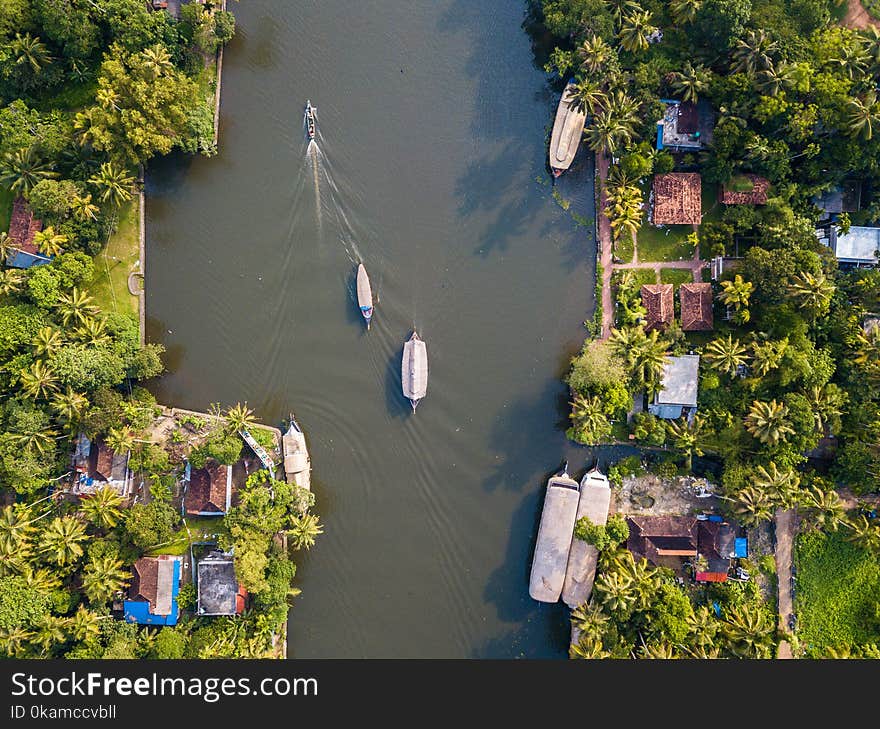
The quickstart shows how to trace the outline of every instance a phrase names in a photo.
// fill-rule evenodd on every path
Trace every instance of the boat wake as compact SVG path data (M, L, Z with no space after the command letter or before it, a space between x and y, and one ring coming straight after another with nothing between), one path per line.
M322 204L320 187L320 161L319 163L320 150L316 141L313 139L309 141L306 154L311 161L313 176L313 183L315 198L316 219L319 237L321 237L323 226Z

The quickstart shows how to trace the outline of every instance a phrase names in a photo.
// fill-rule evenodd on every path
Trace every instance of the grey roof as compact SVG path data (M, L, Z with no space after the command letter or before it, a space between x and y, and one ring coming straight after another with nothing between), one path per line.
M832 226L830 231L831 245L837 259L845 262L862 263L877 263L880 249L880 228L856 226L851 226L845 235L838 234L836 227Z
M573 537L569 553L562 596L563 601L571 608L575 608L589 600L595 576L598 554L596 547ZM592 523L605 525L609 511L611 492L607 477L596 470L592 470L585 475L581 482L580 496L576 518L588 517Z
M579 501L578 483L568 476L553 476L548 482L533 559L529 587L529 595L537 601L553 603L558 601L562 591Z
M233 557L216 551L198 561L197 570L198 602L198 615L236 615L236 595L238 591L238 581L235 575Z
M158 615L170 615L172 611L172 595L174 583L173 577L175 560L171 559L164 560L160 558L157 562L157 586L156 601L151 607L151 612Z
M683 355L675 357L668 357L664 367L662 379L662 389L655 398L655 405L678 405L692 407L697 406L699 355Z

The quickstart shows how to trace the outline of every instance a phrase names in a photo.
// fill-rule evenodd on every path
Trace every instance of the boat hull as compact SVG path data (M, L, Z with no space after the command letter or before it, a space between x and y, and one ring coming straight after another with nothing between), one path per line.
M358 304L362 315L366 322L368 329L374 311L371 287L368 275L363 264L359 264L357 272L357 279L356 284Z
M420 400L424 398L426 394L428 379L428 370L427 351L425 342L420 339L417 333L413 332L409 340L405 343L401 363L401 377L403 394L410 402L414 412Z
M571 166L580 144L586 120L585 112L576 108L574 104L575 82L569 81L564 90L557 109L549 147L549 164L555 178Z

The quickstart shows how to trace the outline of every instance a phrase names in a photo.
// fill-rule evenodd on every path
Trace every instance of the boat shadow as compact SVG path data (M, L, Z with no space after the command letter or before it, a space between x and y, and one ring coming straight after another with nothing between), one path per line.
M386 388L386 408L389 415L393 418L399 419L414 415L410 402L403 394L401 382L401 365L404 347L402 343L395 351L394 356L389 359L387 367L385 380ZM411 330L399 338L403 343Z

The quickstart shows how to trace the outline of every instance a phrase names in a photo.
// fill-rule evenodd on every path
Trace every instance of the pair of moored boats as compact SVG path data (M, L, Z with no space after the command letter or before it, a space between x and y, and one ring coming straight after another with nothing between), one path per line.
M534 553L529 586L530 596L537 601L555 603L561 598L569 607L574 608L589 600L595 574L598 556L597 548L573 536L576 523L581 517L588 517L593 524L605 525L610 504L610 487L607 477L594 467L585 474L579 483L569 476L566 465L549 479Z

